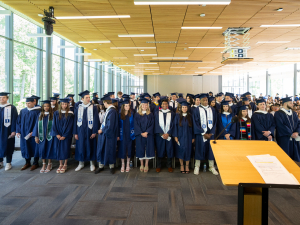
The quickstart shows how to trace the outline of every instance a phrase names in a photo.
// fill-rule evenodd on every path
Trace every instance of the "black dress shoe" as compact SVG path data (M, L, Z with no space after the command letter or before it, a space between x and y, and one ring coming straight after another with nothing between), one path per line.
M95 170L95 174L97 174L104 170L104 166L103 168L99 168Z
M110 173L113 174L115 173L115 168L110 168Z

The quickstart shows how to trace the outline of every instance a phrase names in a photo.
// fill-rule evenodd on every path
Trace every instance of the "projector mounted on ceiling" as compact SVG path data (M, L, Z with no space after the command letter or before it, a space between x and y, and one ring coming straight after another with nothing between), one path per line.
M45 33L48 35L52 35L53 31L53 24L54 24L57 22L53 19L55 19L54 14L54 7L50 6L49 9L49 13L45 8L44 11L44 15L41 16L44 16L42 19L43 23L44 21L44 25Z

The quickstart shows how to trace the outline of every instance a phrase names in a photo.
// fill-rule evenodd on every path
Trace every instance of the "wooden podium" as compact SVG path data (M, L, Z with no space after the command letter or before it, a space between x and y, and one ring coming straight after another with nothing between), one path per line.
M294 175L296 179L300 182L300 168L275 142L265 141L261 141L231 140L216 140L216 143L210 142L223 184L227 186L238 186L238 224L264 224L262 225L268 224L268 188L287 188L300 189L300 185L288 185L266 184L259 173L246 156L253 155L258 155L269 154L278 158L278 159L288 171Z

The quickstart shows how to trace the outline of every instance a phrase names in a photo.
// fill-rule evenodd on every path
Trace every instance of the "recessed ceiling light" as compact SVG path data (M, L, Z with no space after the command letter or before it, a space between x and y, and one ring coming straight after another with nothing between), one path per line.
M97 49L92 49L95 50L99 50Z
M188 48L202 49L208 49L221 48L226 48L224 47L190 47Z
M103 60L100 59L88 59L89 62L99 62Z
M118 35L118 37L154 37L154 34L126 34L124 35Z
M157 54L134 54L134 56L157 56Z
M200 13L200 17L205 17L205 14L203 12L201 15Z
M99 41L78 41L78 43L110 43L110 41L108 40L103 40Z
M288 47L286 48L284 49L286 50L300 50L300 47Z
M156 63L138 63L141 64L158 64Z
M262 25L259 27L296 27L300 26L300 24L283 24L279 25Z
M232 0L134 0L134 4L137 5L229 5L231 1Z
M291 41L260 41L255 44L265 43L263 44L271 43L269 44L278 43L288 43Z
M52 35L48 35L43 33L27 33L27 36L30 37L52 37Z
M156 47L110 47L110 49L156 49Z
M188 57L152 57L152 59L188 59Z
M113 18L130 18L130 15L113 15L111 16L70 16L60 17L56 17L56 19L98 19Z
M283 8L278 8L277 11L283 11Z
M143 51L145 50L141 50L139 51Z
M181 27L181 29L222 29L222 27Z

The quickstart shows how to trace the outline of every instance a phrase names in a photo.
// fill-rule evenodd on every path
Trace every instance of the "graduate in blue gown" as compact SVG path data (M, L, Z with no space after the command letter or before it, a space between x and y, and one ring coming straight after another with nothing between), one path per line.
M51 97L50 96L51 106L53 113L58 110L59 105L58 102L58 98L56 97Z
M149 169L148 165L149 161L149 159L151 159L155 157L154 139L154 117L152 113L150 111L149 104L150 100L143 98L145 99L141 99L141 104L138 112L135 114L134 119L134 128L136 139L136 157L139 158L141 164L140 169L141 172L143 172L147 173ZM144 159L145 161L145 168L144 165Z
M300 123L296 112L292 111L293 105L292 98L290 97L286 97L288 98L282 98L283 107L278 111L276 112L275 113L274 117L276 125L276 140L278 145L285 151L287 155L289 155L292 160L299 162L300 160L300 150L299 145L300 137L299 139L300 129Z
M131 104L130 105L131 110L135 111L134 112L135 114L138 110L138 108L139 104L135 96L137 94L133 92L131 92L130 97Z
M195 137L195 165L194 174L198 176L199 172L200 164L201 160L205 160L208 159L209 165L209 169L214 175L218 175L218 173L215 169L214 164L214 156L211 148L210 141L214 139L214 136L217 123L217 114L214 109L208 105L208 94L201 94L200 97L201 104L198 108L199 110L193 113L193 126Z
M73 133L75 136L76 142L75 155L75 159L79 161L79 164L75 171L81 170L84 166L84 161L90 161L90 170L93 171L95 170L94 160L96 160L97 142L96 135L98 131L99 127L99 119L97 107L90 103L90 98L89 91L84 91L78 94L81 96L82 103L75 109L75 113Z
M275 134L275 129L276 125L274 120L274 116L266 111L266 103L264 99L261 99L256 101L258 110L254 112L251 119L252 123L251 122L254 136L253 134L253 140L261 140L270 141L274 140Z
M107 94L101 98L106 109L106 113L102 124L98 132L98 136L97 157L97 161L99 164L99 168L95 171L95 175L103 170L104 170L104 165L109 165L111 175L115 173L114 165L116 162L116 155L117 139L119 135L118 116L118 110L112 103L111 99Z
M219 93L215 95L215 100L216 104L215 102L215 107L217 111L217 113L219 113L221 109L222 95L223 94Z
M40 106L38 102L41 97L34 95L32 95L31 98L34 98L34 106Z
M71 148L73 133L74 117L74 113L71 111L69 101L70 103L70 98L63 98L65 99L60 99L60 103L59 108L54 114L51 136L52 135L54 139L54 141L55 159L59 160L60 166L59 164L59 168L56 171L56 173L64 173L67 169L67 162L70 157Z
M154 129L157 158L157 167L156 172L160 172L161 170L161 161L163 157L167 156L167 164L168 170L169 172L173 172L172 163L172 159L174 156L174 149L172 137L173 134L172 134L174 126L174 121L175 113L168 109L168 100L166 97L162 98L160 102L162 109L154 113L154 117L155 121Z
M239 121L231 125L236 127L235 128L236 132L235 136L235 140L253 140L254 133L252 127L253 126L251 120L248 115L248 106L244 105L243 105L239 107L237 116Z
M256 111L257 108L255 102L251 101L251 93L249 92L247 92L243 95L246 97L247 97L249 101L249 105L250 105L252 110L252 114ZM251 117L253 115L249 116L251 119Z
M169 106L172 107L172 110L175 114L176 112L177 104L178 104L176 100L177 100L177 94L175 93L171 93L171 99L169 103ZM171 110L170 107L169 109Z
M231 124L220 134L221 131L230 123L232 119L235 115L232 113L231 108L229 105L230 102L228 101L222 101L221 104L221 113L218 114L217 127L217 137L220 133L219 139L228 140L232 140L235 138L236 130L236 126L233 126L233 124Z
M18 114L16 107L9 103L8 102L9 97L7 96L11 93L5 92L1 92L0 95L0 147L1 145L0 152L0 170L3 166L3 158L6 157L6 162L5 171L9 170L11 169L11 165L12 157L14 151L15 145L16 125Z
M198 108L200 105L200 95L198 94L194 96L194 103L191 107L191 111L192 115L194 110L198 110Z
M51 106L51 101L49 100L44 100L46 101L42 101L43 105L39 116L37 120L36 121L34 129L32 134L35 138L36 146L35 157L38 157L42 159L43 163L43 165L40 171L40 173L49 173L52 168L52 159L55 159L55 155L54 142L53 138L51 134L53 121L53 112ZM46 166L46 159L48 159L48 165L46 169Z
M176 157L179 158L181 169L181 173L189 173L189 162L191 158L192 152L193 144L195 140L195 137L193 133L193 121L192 116L189 112L188 109L189 103L185 101L184 101L180 103L181 105L181 109L180 113L177 113L174 120L174 124L173 135L175 140L176 146ZM184 169L184 161L186 162L185 167Z
M239 107L243 106L244 105L247 107L248 111L248 116L251 120L251 118L254 112L252 104L250 104L250 102L248 98L247 97L243 97L241 98L242 102L242 103ZM256 110L256 105L255 108Z
M38 161L40 157L35 157L36 145L35 138L32 134L35 125L40 113L41 107L39 106L35 106L34 103L34 98L29 97L27 98L26 99L26 105L27 107L21 110L19 115L17 119L17 124L16 129L17 135L20 139L20 144L22 156L26 161L25 165L23 166L21 170L24 170L30 167L32 171L39 167ZM31 165L31 157L35 158L32 166Z
M160 96L161 96L159 92L155 93L153 95L153 101L150 105L150 110L153 115L154 113L154 112L159 110L158 107L159 109L159 104Z
M74 113L75 108L74 95L75 94L69 94L65 97L67 98L71 99L70 100L69 106L71 111Z
M234 103L234 98L235 100L234 93L232 93L226 92L225 95L225 101L229 101L229 105L231 109L233 115L237 115L238 111L238 107L237 104Z
M130 108L130 99L126 98L127 99L118 103L121 105L121 111L119 115L119 123L118 148L118 158L121 158L122 164L121 168L121 172L125 172L125 159L127 159L126 170L126 172L129 172L130 168L130 158L131 160L133 150L135 137L134 130L134 113Z

